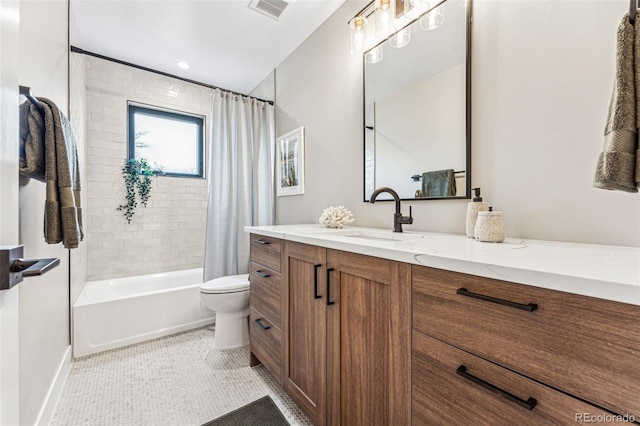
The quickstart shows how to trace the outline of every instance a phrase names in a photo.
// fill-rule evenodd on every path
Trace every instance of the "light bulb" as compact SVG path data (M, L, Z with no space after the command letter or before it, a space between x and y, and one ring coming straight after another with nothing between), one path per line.
M390 34L395 31L395 27L392 25L394 12L393 9L393 4L391 0L375 0L375 16L376 28L375 33L377 38L385 38Z
M367 21L366 17L358 16L349 21L350 30L351 48L351 54L362 54L364 47L365 34L364 32Z

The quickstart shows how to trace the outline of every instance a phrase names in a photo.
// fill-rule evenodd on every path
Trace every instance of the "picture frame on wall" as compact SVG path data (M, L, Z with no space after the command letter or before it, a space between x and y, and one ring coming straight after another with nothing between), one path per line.
M277 163L276 174L277 196L287 196L304 194L304 148L305 140L304 127L302 126L277 138L276 143L276 149Z

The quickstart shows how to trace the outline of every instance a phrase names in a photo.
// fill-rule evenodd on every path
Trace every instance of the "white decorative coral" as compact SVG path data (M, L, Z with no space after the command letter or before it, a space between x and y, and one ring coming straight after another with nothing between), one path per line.
M325 209L319 219L319 223L331 228L342 228L346 224L353 222L354 220L352 213L347 209L343 206L331 206Z

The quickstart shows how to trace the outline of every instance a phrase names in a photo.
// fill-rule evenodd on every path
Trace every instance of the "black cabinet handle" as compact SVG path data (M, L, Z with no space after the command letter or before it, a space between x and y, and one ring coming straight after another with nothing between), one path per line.
M259 239L257 240L255 240L253 241L259 244L266 245L270 244L270 242L268 241L263 240Z
M526 409L531 410L537 405L537 401L534 397L529 397L526 401L522 399L479 378L468 373L465 365L460 365L456 371L457 374L474 383L486 389L496 393Z
M314 298L317 299L321 298L322 297L319 293L318 295L318 270L321 266L321 264L317 264L315 265L314 266Z
M259 270L255 271L256 274L264 278L266 278L270 277L270 274L267 274L261 271L262 270Z
M456 293L463 296L474 298L510 307L522 310L531 312L537 310L538 305L534 303L525 304L521 304L502 299L471 292L464 288L459 288Z
M335 302L331 300L330 291L330 280L331 272L334 271L334 268L328 268L327 271L326 287L327 299L327 306L333 305L336 303Z
M254 320L263 330L267 330L271 328L272 327L268 326L263 323L262 322L260 318Z

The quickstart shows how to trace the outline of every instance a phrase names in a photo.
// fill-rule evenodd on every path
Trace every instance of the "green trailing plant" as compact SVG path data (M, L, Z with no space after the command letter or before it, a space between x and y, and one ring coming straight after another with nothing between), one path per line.
M142 159L130 159L126 160L122 169L122 174L125 182L126 196L126 204L120 205L117 210L124 210L123 214L130 224L133 217L137 206L137 199L138 197L145 208L149 198L152 185L152 179L154 172L146 160ZM136 196L136 188L137 189L137 198Z

